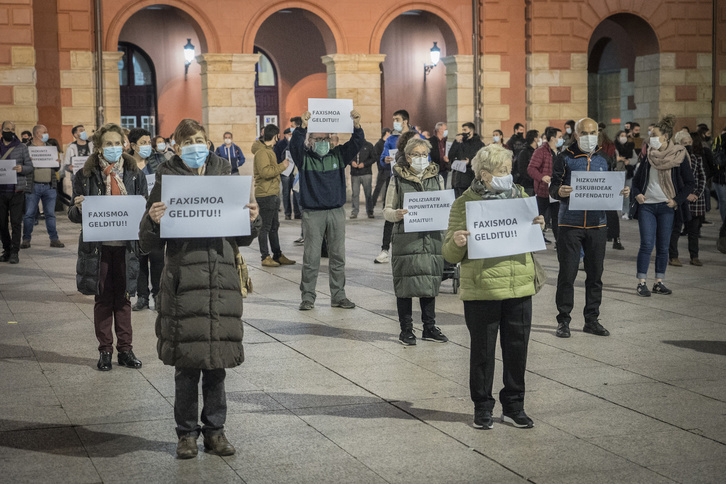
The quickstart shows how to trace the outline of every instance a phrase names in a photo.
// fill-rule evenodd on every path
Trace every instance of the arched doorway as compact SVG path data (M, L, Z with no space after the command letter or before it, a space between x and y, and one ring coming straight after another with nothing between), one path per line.
M618 14L607 18L597 26L591 37L588 50L588 112L590 117L604 123L609 127L608 134L612 136L628 121L638 121L642 126L657 119L659 108L660 61L658 40L654 31L646 21L636 15L628 14Z
M207 42L198 24L189 14L178 8L166 5L152 5L135 12L124 24L120 32L118 40L119 50L132 44L136 52L144 52L146 61L152 68L155 80L153 113L146 116L154 116L153 124L157 133L167 137L171 134L180 120L186 118L202 120L202 100L201 69L197 61L192 61L185 78L185 61L184 48L189 38L194 46L196 55L207 52ZM131 108L130 102L134 99L131 95L124 96L123 92L125 87L121 84L122 118ZM147 99L147 112L152 109L151 102ZM133 69L132 59L126 66ZM125 118L129 123L131 118Z
M440 62L424 76L424 65L431 65L430 52L435 42L440 51L441 58L458 54L458 46L452 29L441 17L423 10L412 10L403 13L394 19L386 28L381 38L380 53L387 55L382 65L381 95L382 99L382 126L390 126L392 113L398 109L408 109L413 124L433 134L433 127L438 121L447 121L446 67ZM451 131L458 128L450 127Z
M266 124L273 124L278 125L279 121L279 95L277 75L275 67L270 60L268 55L257 47L254 52L260 54L260 60L257 64L255 70L255 86L256 118L257 134Z
M278 116L276 122L283 129L289 126L289 117L301 115L307 107L307 97L327 97L327 84L326 69L321 60L324 55L336 53L337 49L335 38L331 30L322 18L310 11L298 8L290 8L277 11L265 19L256 33L254 41L255 51L265 55L258 64L255 97L258 102L257 111L261 128L264 123L264 115ZM274 95L277 91L277 111L268 113L275 101ZM274 80L275 86L264 86L259 83L264 77L269 84ZM268 73L274 73L274 79Z
M156 88L156 75L153 63L147 53L134 44L120 41L118 49L124 54L119 63L119 77L121 108L121 126L128 129L140 127L149 130L152 135L156 135L156 119L157 111Z

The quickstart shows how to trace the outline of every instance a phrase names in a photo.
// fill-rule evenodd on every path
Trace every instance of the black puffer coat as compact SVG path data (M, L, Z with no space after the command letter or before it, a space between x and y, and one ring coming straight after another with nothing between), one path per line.
M160 226L152 221L147 212L152 204L161 200L162 175L196 176L177 155L160 165L156 173L156 181L149 198L147 209L140 227L140 243L144 252L165 248L165 263L161 278L160 292L156 300L158 314L156 322L157 346L159 358L167 365L183 368L218 369L236 367L244 361L242 312L243 308L240 281L235 265L234 246L247 246L255 239L261 225L261 218L257 217L252 224L252 235L244 237L167 239L160 238ZM231 168L229 162L210 153L206 161L206 170L204 176L230 175Z
M76 281L78 291L86 295L99 295L100 266L102 242L84 242L82 231L79 238ZM74 180L72 201L79 196L101 196L106 194L106 177L102 175L98 160L98 156L95 152L87 160L82 170L77 173ZM134 158L127 154L123 154L124 169L123 174L123 181L128 195L141 195L147 197L147 182L144 174L138 167ZM135 241L126 241L126 298L135 295L137 287L137 280L140 268L138 257L139 253L139 243ZM68 214L70 221L77 223L82 223L82 211L75 206L71 204Z

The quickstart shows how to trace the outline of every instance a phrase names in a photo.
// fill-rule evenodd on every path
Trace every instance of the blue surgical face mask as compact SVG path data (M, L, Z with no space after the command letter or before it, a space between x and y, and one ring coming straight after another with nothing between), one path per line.
M85 131L83 131L80 135L80 139L84 141L86 141L88 138L88 133Z
M138 151L139 156L144 159L148 158L149 155L150 157L151 151L151 145L144 145L139 147L137 153Z
M209 151L206 144L194 144L181 147L181 157L186 165L193 169L197 169L203 166L209 154Z
M157 151L161 152L166 150L166 144L164 143L158 143L157 146Z
M119 146L113 146L109 147L103 147L103 156L107 162L111 163L115 163L120 159L123 152L123 147Z
M496 135L497 136L493 136L493 143L499 143L500 139L500 136Z
M448 137L448 130L444 130L443 135L444 137Z
M315 153L322 157L326 155L327 155L330 150L330 143L327 141L316 141L314 149Z
M174 146L176 144L174 139L173 138L170 142L171 146Z
M49 135L50 134L46 133L42 135L41 140L43 142L47 142L49 139Z
M393 126L394 131L396 131L401 132L403 127L401 122L395 122L394 121Z
M557 141L556 146L558 148L562 147L564 144L564 140L563 138L559 138Z

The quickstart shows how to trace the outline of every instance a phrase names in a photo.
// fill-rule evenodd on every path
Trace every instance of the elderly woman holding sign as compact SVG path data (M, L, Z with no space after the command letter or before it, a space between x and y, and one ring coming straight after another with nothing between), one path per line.
M523 428L532 428L534 424L524 411L525 375L528 342L532 315L532 297L535 293L535 265L531 254L527 253L486 259L469 259L467 249L466 202L510 199L527 197L522 187L513 184L511 151L497 145L489 145L478 152L472 161L475 178L470 187L452 204L448 230L443 245L443 256L451 263L461 262L461 298L464 302L465 320L471 336L470 365L470 391L474 406L474 428L491 429L493 425L492 413L495 403L492 393L497 335L500 330L503 364L504 386L499 396L503 409L502 421ZM532 221L544 228L544 220L541 214Z
M390 184L387 192L384 216L387 221L394 223L392 235L392 268L399 320L401 328L399 340L404 346L416 345L416 338L413 332L412 311L412 297L419 297L423 323L422 340L444 343L449 341L435 325L435 298L438 294L443 272L444 261L441 253L442 231L405 232L404 215L408 212L404 207L404 194L414 192L438 191L444 188L443 178L438 174L439 170L438 165L430 162L429 155L432 146L428 141L418 138L411 138L404 147L405 157L398 158L397 163L394 167L393 180Z
M79 240L77 270L77 288L82 294L95 295L94 324L99 346L100 357L97 366L100 371L108 371L112 369L113 336L112 327L115 321L119 365L131 368L141 368L142 364L132 352L131 298L136 292L139 267L137 241L84 242L82 231ZM82 206L86 196L142 195L147 198L147 181L133 157L123 153L124 131L117 124L107 124L95 132L93 139L94 150L75 177L73 187L73 205L69 208L68 217L73 223L83 223Z
M224 432L226 417L225 369L239 366L244 360L242 343L243 331L242 315L243 303L240 280L235 261L239 246L248 246L255 238L261 225L257 204L248 204L251 223L251 235L242 237L188 238L161 239L160 225L167 208L161 200L163 175L192 176L216 176L231 175L230 162L210 153L206 131L197 121L185 119L177 127L174 133L176 155L158 167L155 184L150 195L146 213L141 223L139 235L142 249L147 252L165 249L165 261L157 303L156 333L158 338L157 348L159 357L164 363L175 367L175 396L174 413L178 438L177 453L178 458L193 458L198 454L197 442L200 432L204 435L204 446L207 451L220 455L233 455L236 449L226 440ZM198 424L198 389L201 373L202 379L203 407L201 414L202 428Z

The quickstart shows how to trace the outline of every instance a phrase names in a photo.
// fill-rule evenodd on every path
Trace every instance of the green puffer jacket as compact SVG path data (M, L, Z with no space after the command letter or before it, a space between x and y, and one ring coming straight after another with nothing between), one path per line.
M453 240L454 232L461 230L466 230L466 202L484 200L481 196L469 188L453 203L450 214L448 230L444 241L442 250L444 258L451 263L461 262L460 281L461 299L465 301L482 300L502 300L535 295L534 279L535 275L534 264L530 253L521 254L510 256L485 259L467 259L467 247L458 247ZM527 196L519 186L523 197Z
M443 273L444 261L442 254L443 231L405 233L403 220L394 223L391 242L392 246L391 259L395 295L400 298L423 297L434 297L438 295ZM401 165L396 165L394 179L390 184L389 190L394 190L393 205L385 208L399 209L403 207L404 193L411 192L436 191L442 189L442 181L438 175L438 166L430 163L421 180Z
M147 211L142 220L139 233L141 246L145 252L166 248L160 291L156 299L158 314L156 321L157 349L159 357L165 364L183 368L217 369L236 367L244 361L242 312L243 308L240 280L235 264L234 245L247 246L254 240L262 223L259 215L252 224L252 235L244 237L168 239L160 239L160 226L152 221L147 212L152 204L161 200L162 175L196 176L177 155L160 165L156 173L156 181L148 200ZM229 162L210 153L206 161L206 170L203 176L230 175L231 168Z

